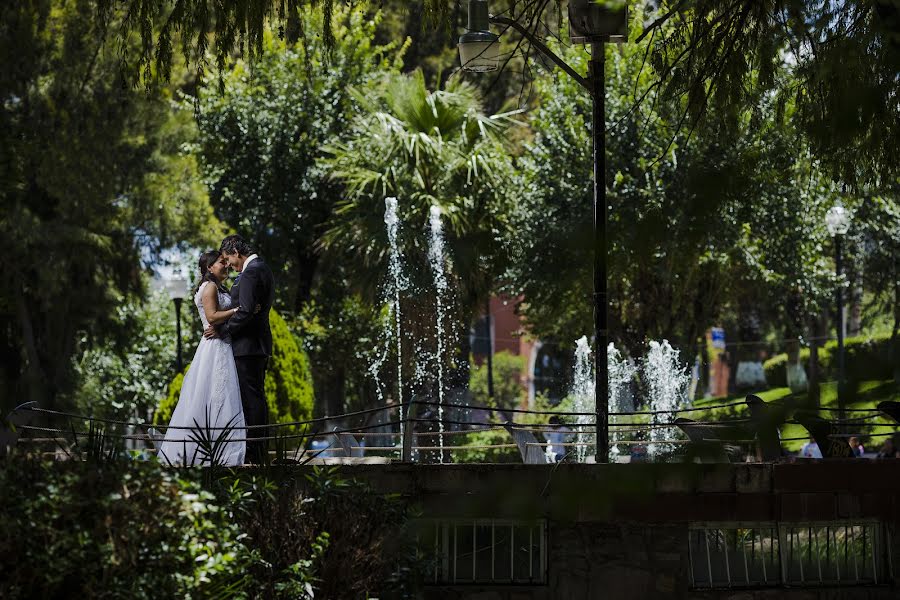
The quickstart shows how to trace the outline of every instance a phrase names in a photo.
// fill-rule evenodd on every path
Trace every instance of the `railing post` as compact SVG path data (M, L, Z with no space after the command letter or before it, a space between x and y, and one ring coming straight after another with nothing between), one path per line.
M414 400L411 399L406 411L404 422L402 441L402 449L401 458L402 462L407 463L412 462L412 452L413 426L412 415L414 408Z

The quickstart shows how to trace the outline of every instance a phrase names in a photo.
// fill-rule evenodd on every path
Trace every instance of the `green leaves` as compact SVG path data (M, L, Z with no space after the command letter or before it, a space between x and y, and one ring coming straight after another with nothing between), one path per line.
M446 221L452 260L456 263L455 272L468 277L501 259L498 245L502 236L493 233L506 231L511 199L509 195L513 165L504 145L503 133L513 122L514 112L491 116L483 114L475 90L458 79L452 79L444 90L430 92L420 71L407 76L391 75L379 86L373 89L353 123L352 135L345 141L327 147L332 156L322 163L348 190L348 196L338 205L334 222L324 239L329 248L353 253L371 273L384 271L387 247L383 222L384 196L398 196L402 223L408 224L402 245L408 250L417 249L409 259L418 278L427 277L421 240L412 239L418 223L426 223L431 205L439 206ZM477 264L479 255L488 262Z
M254 242L270 264L277 266L280 300L293 309L299 309L309 298L320 255L317 243L342 193L320 164L324 148L348 128L351 112L360 98L351 95L351 86L365 85L403 56L396 44L379 45L371 41L380 17L368 15L361 6L335 9L332 22L337 38L326 59L321 23L322 9L303 8L296 16L309 38L303 43L286 43L267 37L258 56L251 63L240 62L224 76L222 88L210 84L200 90L198 117L200 136L194 151L203 169L217 215Z
M13 323L0 334L0 349L5 367L0 378L4 406L31 397L50 407L73 384L72 359L79 343L107 342L123 330L116 308L145 292L142 269L166 247L182 242L197 243L219 234L204 191L198 187L193 162L182 155L179 144L191 136L191 128L183 113L171 113L168 101L160 90L135 92L123 84L116 51L100 33L92 3L51 1L32 3L5 3L0 10L5 26L0 34L0 47L21 58L0 79L0 95L5 99L0 116L0 196L0 229L9 259L0 269L3 277L17 283L0 290L0 319Z

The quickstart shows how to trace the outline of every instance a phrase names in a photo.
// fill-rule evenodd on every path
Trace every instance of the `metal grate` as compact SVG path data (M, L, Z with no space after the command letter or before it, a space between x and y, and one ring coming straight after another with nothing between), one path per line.
M870 521L793 524L752 524L693 525L689 530L689 555L694 588L841 585L865 585L885 583L892 579L889 556L889 530L882 524Z
M420 550L432 558L431 582L435 584L543 584L546 580L546 527L544 521L470 519L447 521L420 521L418 539Z

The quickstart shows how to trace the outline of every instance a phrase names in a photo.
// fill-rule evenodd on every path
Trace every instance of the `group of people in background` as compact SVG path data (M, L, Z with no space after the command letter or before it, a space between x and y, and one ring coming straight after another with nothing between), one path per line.
M893 437L887 437L874 458L900 458L900 454L895 444ZM821 449L812 437L801 449L798 456L804 458L822 458ZM865 447L860 441L858 437L854 436L848 439L848 443L855 457L865 457Z

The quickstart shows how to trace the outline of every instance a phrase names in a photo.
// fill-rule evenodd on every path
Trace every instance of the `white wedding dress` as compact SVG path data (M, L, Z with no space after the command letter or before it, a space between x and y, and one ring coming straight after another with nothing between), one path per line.
M246 432L237 373L230 340L221 338L211 339L202 338L184 379L179 399L159 451L159 460L165 464L188 466L210 464L210 451L214 452L215 464L232 466L244 464ZM193 298L205 330L208 324L202 304L202 290L212 282L204 281ZM231 309L231 297L227 294L218 291L219 310ZM231 430L216 429L227 427Z

